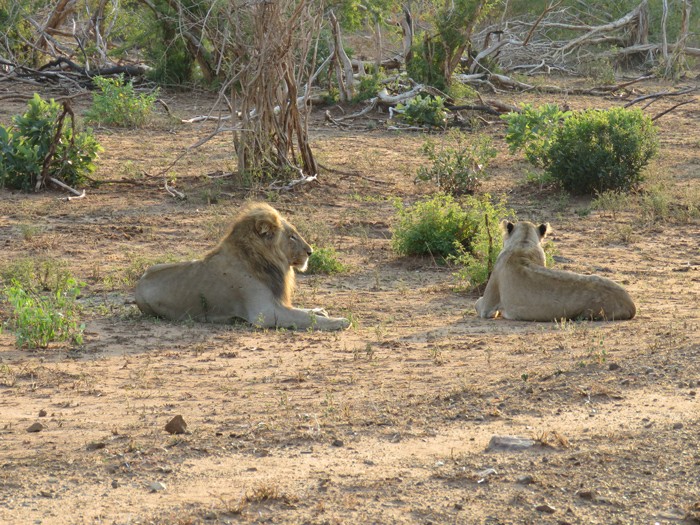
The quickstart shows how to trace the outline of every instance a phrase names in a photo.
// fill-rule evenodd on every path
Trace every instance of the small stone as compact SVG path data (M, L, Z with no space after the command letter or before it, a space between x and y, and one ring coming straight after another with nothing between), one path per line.
M534 477L531 475L522 475L524 476L520 476L516 479L516 483L523 485L526 485L534 483Z
M180 415L176 415L166 424L165 429L168 433L173 434L184 434L186 431L187 425L182 416Z
M113 489L119 488L120 484L118 480L112 480L111 485Z
M492 437L487 447L487 451L498 450L506 451L523 450L533 447L535 445L535 441L528 439L515 436L492 436Z
M86 445L86 449L89 451L97 450L102 449L106 447L106 444L103 442L91 442Z
M475 475L479 478L485 478L491 475L493 475L497 474L497 473L496 469L492 468L487 468L487 469L480 471Z
M342 447L344 446L344 442L342 440L338 439L334 439L331 443L332 446L337 447Z
M163 491L167 488L165 484L160 482L154 482L150 483L149 488L151 492L156 492Z
M27 428L27 432L32 433L36 433L41 431L45 428L41 423L37 422L36 422L31 425L31 426Z
M678 422L673 424L673 429L676 430L682 429L684 425L680 422Z
M582 499L592 501L596 499L596 495L595 491L591 490L581 490L576 493L578 497Z
M535 510L549 514L552 514L556 512L556 508L550 505L546 504L542 504L535 507Z
M619 364L615 363L610 363L608 369L611 371L619 370L621 367Z
M45 417L47 415L47 411L43 409L42 408L39 412L38 416L41 417Z

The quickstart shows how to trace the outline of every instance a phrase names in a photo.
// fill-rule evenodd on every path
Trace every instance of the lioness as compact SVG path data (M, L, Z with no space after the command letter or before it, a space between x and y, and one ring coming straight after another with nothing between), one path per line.
M338 330L347 328L351 322L344 318L330 318L324 309L303 309L291 307L291 298L295 282L294 267L300 271L306 270L312 250L293 226L281 217L275 209L263 202L246 206L235 220L229 232L214 249L199 260L168 264L158 264L148 269L136 285L135 294L136 303L143 313L175 320L191 320L219 323L231 322L233 318L243 319L259 327L280 327L302 329Z
M636 311L635 306L629 295L621 286L606 278L593 275L584 275L545 267L545 255L541 242L550 230L549 223L536 226L532 222L522 221L514 224L505 220L500 223L504 235L503 248L498 257L483 296L476 301L475 308L481 318L495 317L498 312L506 319L533 321L546 321L582 318L598 320L621 320L634 318Z

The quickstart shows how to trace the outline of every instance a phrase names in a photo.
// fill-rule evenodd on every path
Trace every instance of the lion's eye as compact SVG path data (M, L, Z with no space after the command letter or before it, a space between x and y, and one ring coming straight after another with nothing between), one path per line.
M297 241L298 240L296 236L294 235L290 235L290 239L294 241Z

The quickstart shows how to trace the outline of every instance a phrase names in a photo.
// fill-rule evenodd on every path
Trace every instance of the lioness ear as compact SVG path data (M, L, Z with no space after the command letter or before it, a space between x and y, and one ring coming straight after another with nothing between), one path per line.
M547 234L551 232L551 228L549 224L550 223L542 223L538 228L540 239L544 238Z
M513 223L505 219L503 219L500 224L500 227L503 234L508 234L512 233L514 227Z

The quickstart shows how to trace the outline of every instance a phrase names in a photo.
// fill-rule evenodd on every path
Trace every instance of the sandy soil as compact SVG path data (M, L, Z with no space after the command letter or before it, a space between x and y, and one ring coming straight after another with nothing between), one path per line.
M59 260L87 285L82 299L87 326L84 345L77 349L58 344L37 352L17 349L11 332L0 333L0 522L10 524L189 524L197 523L420 524L603 524L700 523L700 223L696 220L648 221L638 209L612 215L590 209L590 201L566 198L523 182L529 166L506 150L500 122L483 126L500 150L482 190L505 197L521 218L552 223L557 254L569 261L560 268L605 275L625 285L638 305L638 317L626 323L531 323L477 319L473 306L478 294L456 291L453 270L429 259L397 257L389 248L396 196L410 203L433 188L413 183L424 134L386 132L384 118L341 130L324 123L320 112L312 127L314 151L322 165L344 172L322 172L319 183L289 194L248 193L230 178L210 179L206 175L232 170L230 138L217 137L168 168L177 155L212 130L212 124L170 124L162 115L147 130L97 130L104 151L96 178L140 180L142 184L107 184L87 190L87 199L67 202L56 192L27 195L0 190L0 263L4 268L25 257ZM323 306L333 315L351 315L357 326L342 333L295 332L160 321L141 316L133 303L133 283L144 267L158 260L193 258L212 246L245 198L268 199L316 245L335 247L350 270L335 276L300 275L295 303L305 307ZM662 149L650 175L686 198L700 192L700 113L697 103L686 105L659 120ZM501 94L503 102L566 102L575 108L619 106L617 99ZM209 112L213 98L204 94L168 94L168 102L182 118ZM489 450L490 439L507 434L535 441L525 450ZM151 177L167 168L189 199L177 202ZM13 99L0 105L0 122L7 123L25 104ZM177 414L187 422L187 434L169 435L164 425ZM25 87L2 86L4 93L28 94ZM659 85L638 85L638 93L658 91ZM37 421L45 428L39 433L26 432Z

